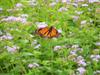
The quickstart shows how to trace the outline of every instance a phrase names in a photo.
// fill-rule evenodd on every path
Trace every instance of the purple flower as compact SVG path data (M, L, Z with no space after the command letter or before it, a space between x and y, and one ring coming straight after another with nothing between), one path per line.
M93 61L97 61L97 63L100 59L100 55L91 55L90 57Z
M18 17L10 16L6 18L3 18L1 21L14 22L19 22L26 23L27 21L27 19L25 18Z
M60 12L69 10L67 8L63 7L62 7L57 10Z
M21 22L24 24L27 23L27 19L25 18L21 18L20 21Z
M35 63L31 63L33 64L28 64L29 69L30 68L34 68L39 67L39 64Z
M31 68L33 67L33 64L28 64L28 67Z
M100 59L100 55L91 55L90 57L93 59L94 58Z
M62 33L62 30L60 29L57 30L59 31L57 32Z
M68 1L66 0L62 0L63 3Z
M61 0L55 0L55 2L59 2Z
M78 65L79 66L86 66L87 65L83 57L82 56L78 56L78 58L77 56L75 61Z
M14 46L10 47L11 46L5 46L5 48L6 48L8 52L13 53L15 53L17 50L18 49L20 48L18 46Z
M77 3L73 3L72 4L74 7L78 7L78 4Z
M90 3L99 2L99 0L88 0L89 2Z
M100 55L98 55L94 56L98 59L100 59Z
M49 26L44 22L36 22L37 27L39 28L43 28L47 26Z
M78 2L84 2L84 0L78 0Z
M55 46L54 49L54 51L58 51L58 50L62 49L62 46Z
M21 8L23 5L21 3L17 3L16 6L17 8Z
M83 67L79 67L77 70L79 73L79 75L84 75L86 71L87 70Z
M71 52L70 50L70 54L73 54L71 55L76 54L77 51L76 50L72 50Z
M62 0L62 3L65 3L70 4L70 0Z
M53 2L49 4L49 6L54 7L56 4L56 2Z
M82 56L78 56L77 59L78 60L84 60Z
M79 16L72 16L73 20L76 21L79 19Z
M16 21L16 17L12 16L8 16L10 17L4 18L0 21L9 21L7 22L12 21Z
M10 40L14 38L10 35L12 34L7 33L7 34L0 37L0 40Z
M80 60L76 62L78 63L77 64L80 66L86 66L86 62L84 60Z

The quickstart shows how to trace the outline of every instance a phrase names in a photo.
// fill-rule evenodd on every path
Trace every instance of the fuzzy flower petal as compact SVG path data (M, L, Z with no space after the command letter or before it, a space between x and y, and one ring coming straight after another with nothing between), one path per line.
M30 68L34 68L39 67L39 64L35 63L31 63L33 64L28 64L29 69Z
M77 70L79 73L79 75L84 75L86 71L87 70L83 67L79 67Z
M69 10L67 8L63 7L62 7L57 10L60 12Z
M39 28L43 28L47 26L49 26L44 22L36 22L37 27Z
M21 8L23 5L21 3L17 3L16 6L17 8Z
M55 46L54 49L54 51L57 51L61 49L63 47L61 46Z
M6 48L8 52L13 53L15 53L17 50L18 49L20 48L18 46L14 46L10 47L11 46L5 46L5 48Z

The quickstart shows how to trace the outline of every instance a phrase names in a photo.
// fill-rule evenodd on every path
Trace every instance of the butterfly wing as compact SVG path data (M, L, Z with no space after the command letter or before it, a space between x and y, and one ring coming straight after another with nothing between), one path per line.
M49 32L49 28L47 27L43 27L45 28L41 28L37 30L37 34L38 34L43 37L46 37Z
M57 30L53 27L52 27L50 31L49 29L48 38L57 37L59 36L59 34Z

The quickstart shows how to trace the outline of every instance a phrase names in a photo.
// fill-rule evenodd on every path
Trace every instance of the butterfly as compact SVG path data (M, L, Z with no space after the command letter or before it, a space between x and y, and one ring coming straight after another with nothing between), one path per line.
M59 30L56 30L52 25L51 27L45 26L47 27L40 28L36 30L36 33L42 37L50 38L57 37L61 34L57 31Z

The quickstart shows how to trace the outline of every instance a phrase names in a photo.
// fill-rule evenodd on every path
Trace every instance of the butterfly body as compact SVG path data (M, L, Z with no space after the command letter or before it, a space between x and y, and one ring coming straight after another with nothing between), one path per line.
M50 27L38 28L40 29L36 30L36 33L42 37L50 38L57 37L58 37L60 33L52 26Z

